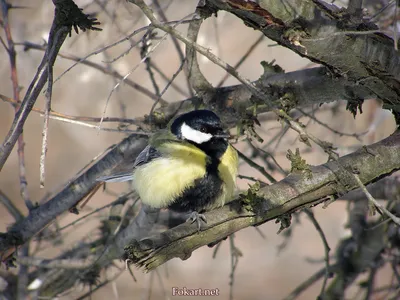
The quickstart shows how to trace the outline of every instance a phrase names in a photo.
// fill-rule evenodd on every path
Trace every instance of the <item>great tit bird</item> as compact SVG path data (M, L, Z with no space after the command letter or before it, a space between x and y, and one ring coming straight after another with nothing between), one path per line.
M128 173L121 173L100 178L97 180L109 182L133 181L133 187L137 192L143 203L155 208L167 208L174 211L190 213L189 220L196 221L200 231L201 220L206 221L201 213L222 206L233 198L235 188L238 165L238 156L236 151L228 142L229 135L223 131L220 118L213 112L209 110L195 110L178 116L166 129L158 131L151 136L148 146L139 154L134 163L134 170Z

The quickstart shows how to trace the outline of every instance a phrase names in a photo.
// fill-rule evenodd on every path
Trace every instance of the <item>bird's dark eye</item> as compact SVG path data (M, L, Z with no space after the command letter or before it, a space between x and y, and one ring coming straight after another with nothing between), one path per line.
M205 126L201 126L200 129L200 131L204 133L205 131L206 133L207 129Z

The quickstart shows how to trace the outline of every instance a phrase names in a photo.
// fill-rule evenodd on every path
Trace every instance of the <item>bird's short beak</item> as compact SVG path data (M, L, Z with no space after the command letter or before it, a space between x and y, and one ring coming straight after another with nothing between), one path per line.
M213 136L216 138L222 138L226 139L230 138L230 134L226 132L222 131L219 132Z

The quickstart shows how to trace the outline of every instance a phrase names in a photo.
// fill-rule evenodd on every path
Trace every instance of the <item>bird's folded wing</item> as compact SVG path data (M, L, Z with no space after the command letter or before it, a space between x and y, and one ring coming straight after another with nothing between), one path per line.
M144 164L147 163L156 158L161 157L161 153L153 147L149 145L147 145L139 154L136 159L133 167L136 167Z
M122 182L132 180L133 174L133 168L140 166L147 163L156 158L161 157L161 153L158 151L153 147L149 145L148 145L140 152L130 170L124 171L119 171L106 176L103 176L96 179L96 181L113 182Z

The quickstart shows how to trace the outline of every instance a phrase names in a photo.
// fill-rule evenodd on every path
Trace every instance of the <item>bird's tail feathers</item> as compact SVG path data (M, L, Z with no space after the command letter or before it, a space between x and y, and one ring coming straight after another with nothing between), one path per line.
M118 173L106 176L103 176L96 179L96 181L109 182L123 182L133 180L133 176L132 172L121 172L123 173Z

